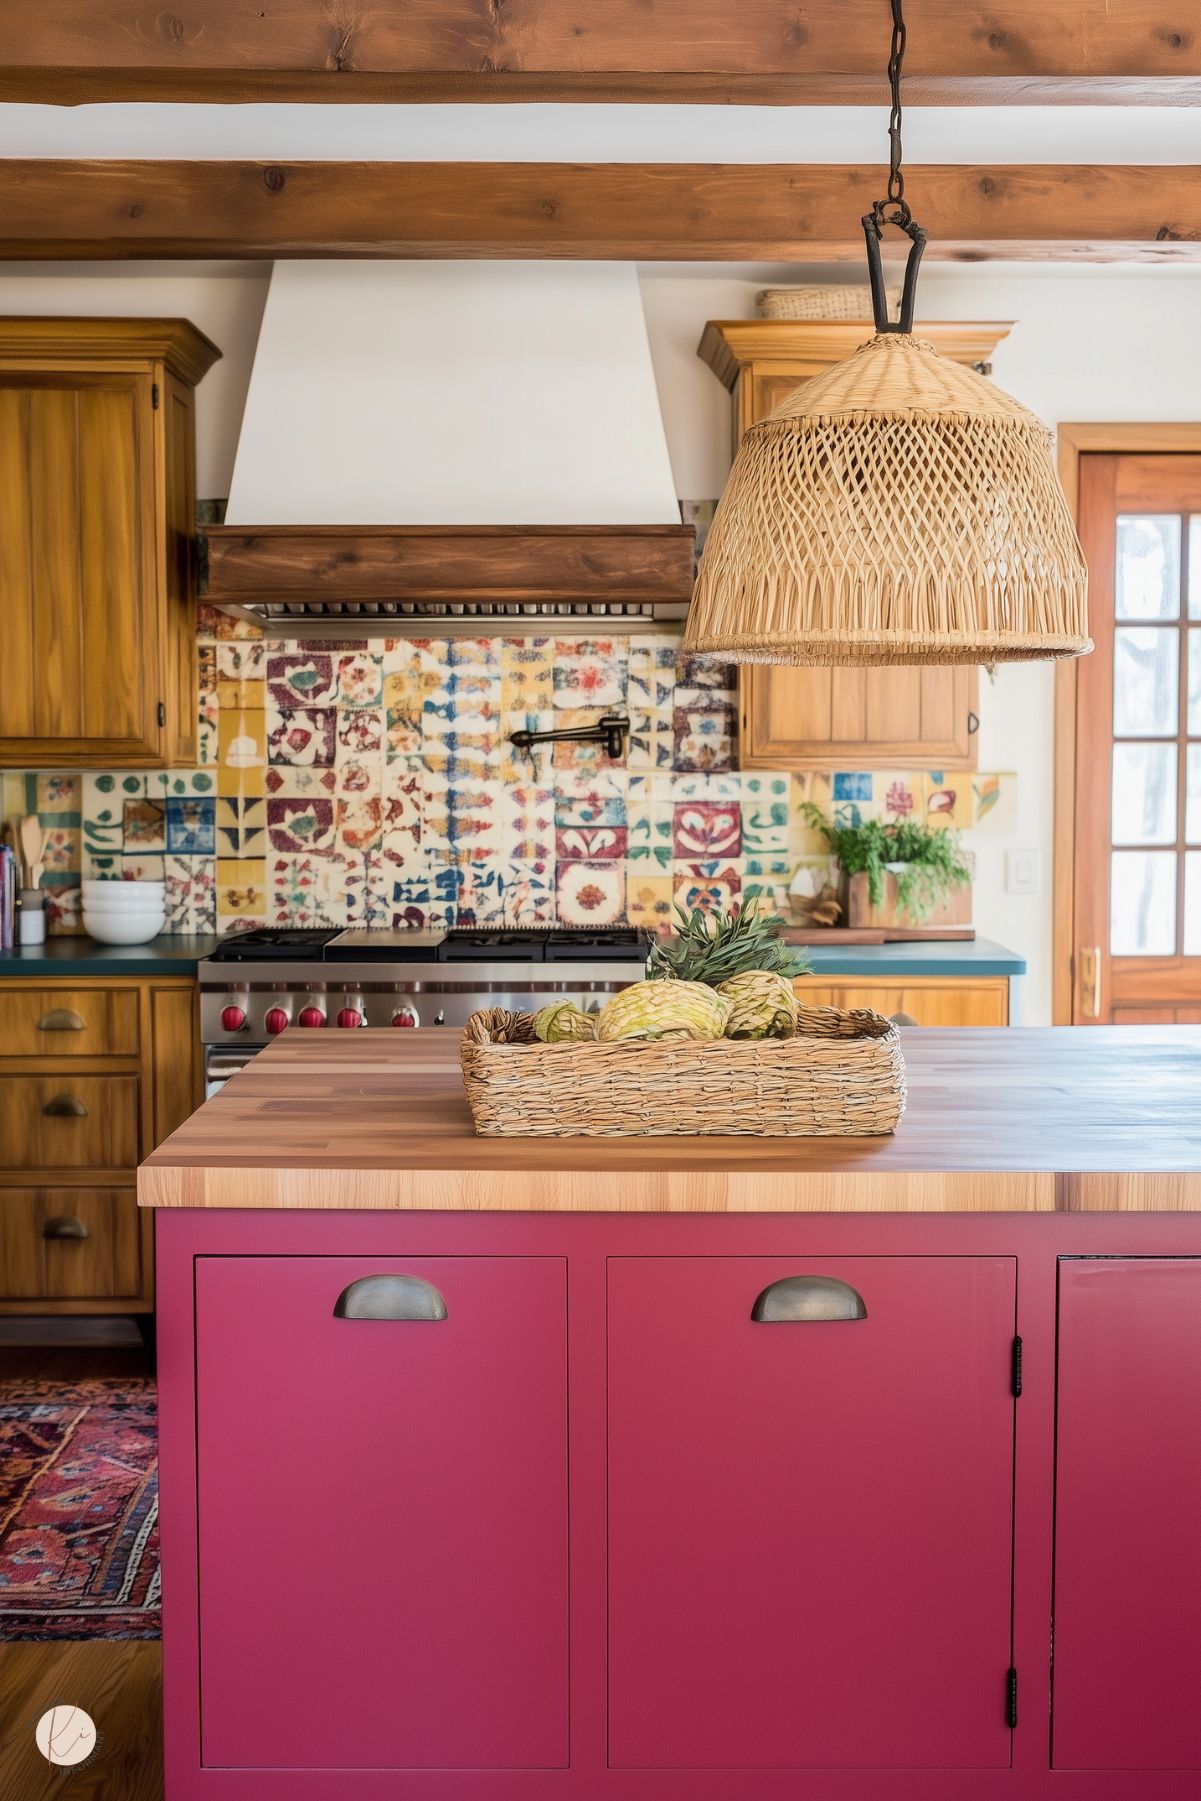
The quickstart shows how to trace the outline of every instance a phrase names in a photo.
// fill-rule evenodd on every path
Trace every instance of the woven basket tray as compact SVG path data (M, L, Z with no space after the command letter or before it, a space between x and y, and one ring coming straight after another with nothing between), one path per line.
M831 320L836 319L861 320L870 324L873 318L870 286L864 285L814 285L764 289L758 293L757 300L761 316L770 319ZM899 283L886 289L890 319L898 316L902 287Z
M520 1136L752 1135L765 1137L882 1135L894 1132L905 1105L904 1067L897 1028L874 1011L800 1006L797 1035L790 1039L543 1044L534 1037L531 1016L493 1008L473 1014L463 1031L461 1058L465 1087L478 1135Z

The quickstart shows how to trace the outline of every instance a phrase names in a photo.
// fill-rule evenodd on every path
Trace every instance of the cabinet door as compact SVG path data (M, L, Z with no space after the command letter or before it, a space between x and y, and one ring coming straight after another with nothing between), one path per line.
M1053 1765L1064 1770L1201 1770L1201 1717L1196 1706L1201 1654L1201 1259L1062 1259L1059 1268L1059 1314L1053 1708Z
M1011 1553L1014 1409L1009 1377L1015 1318L1015 1264L1007 1258L701 1258L615 1259L609 1265L609 1746L613 1766L662 1768L1007 1767L1011 1758L1004 1692L1011 1655ZM834 1278L862 1296L866 1319L755 1321L751 1309L769 1285L796 1277Z
M978 670L961 667L862 669L808 669L752 665L740 670L743 767L800 768L854 767L968 769L975 767Z
M261 1769L520 1768L567 1764L566 1266L557 1258L198 1258L196 1289L201 1726L204 1765ZM335 1304L350 1284L372 1276L408 1276L439 1291L446 1308L442 1319L335 1317Z
M78 764L94 757L119 762L158 753L159 733L155 717L159 652L155 599L154 474L151 381L149 373L13 373L0 373L0 592L4 599L6 670L0 762L53 758Z
M904 1016L902 1022L937 1028L1001 1026L1008 1024L1008 981L1004 978L971 980L954 978L932 978L927 981L890 983L882 979L855 982L832 980L810 991L808 978L799 978L794 986L799 998L811 1005L830 1004L844 1009L869 1008L891 1018Z

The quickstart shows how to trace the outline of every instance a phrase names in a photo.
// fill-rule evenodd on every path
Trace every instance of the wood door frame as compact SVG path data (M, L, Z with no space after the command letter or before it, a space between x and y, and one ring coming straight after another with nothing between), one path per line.
M1058 662L1055 673L1052 975L1054 1024L1069 1024L1073 1022L1076 804L1076 775L1075 758L1079 664L1075 659ZM1073 519L1079 521L1080 457L1089 454L1201 454L1201 423L1183 422L1086 422L1060 423L1057 428L1058 471Z

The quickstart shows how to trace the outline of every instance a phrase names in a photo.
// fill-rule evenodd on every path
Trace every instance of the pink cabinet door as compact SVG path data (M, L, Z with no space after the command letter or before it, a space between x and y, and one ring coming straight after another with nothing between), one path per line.
M981 1257L804 1259L699 1257L610 1261L609 1544L610 1765L660 1768L1007 1767L1011 1752L1006 1693L1011 1651L1011 1560L1014 1418L1011 1376L1016 1274L1012 1259ZM767 1290L790 1319L754 1320L752 1307ZM867 1317L820 1318L849 1302L848 1290L861 1298Z
M558 1258L349 1258L295 1257L198 1258L196 1288L202 1762L208 1767L321 1769L561 1767L568 1762L565 1264ZM394 1317L335 1317L340 1296L346 1314L386 1312Z
M1201 1770L1201 1401L1201 1259L1064 1259L1059 1265L1059 1308L1052 1762L1063 1770Z

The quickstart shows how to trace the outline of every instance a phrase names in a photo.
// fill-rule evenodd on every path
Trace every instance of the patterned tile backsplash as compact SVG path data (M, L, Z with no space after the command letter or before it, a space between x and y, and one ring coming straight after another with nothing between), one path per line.
M1013 777L905 772L741 773L737 770L735 670L718 660L681 657L677 639L665 632L627 638L298 641L263 639L255 627L200 609L200 767L182 772L6 773L3 814L35 810L50 833L44 880L53 932L80 932L79 877L132 875L166 879L168 932L195 933L255 924L402 927L511 923L603 924L664 921L677 901L709 908L758 891L785 910L788 885L800 862L825 865L821 843L800 819L800 802L812 798L840 819L917 816L961 827L1002 821L1013 804ZM508 742L511 732L587 722L616 706L628 709L632 727L625 759L610 759L599 744L557 744L518 754Z

